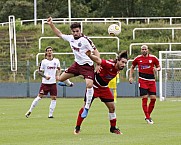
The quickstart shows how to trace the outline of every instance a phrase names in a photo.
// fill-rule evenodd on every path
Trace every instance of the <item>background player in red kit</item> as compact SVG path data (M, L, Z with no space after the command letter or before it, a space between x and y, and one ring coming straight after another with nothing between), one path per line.
M95 98L99 97L100 98L102 102L104 102L107 107L109 111L109 115L110 125L110 132L113 133L118 134L122 134L118 128L116 128L116 115L115 110L114 97L108 86L108 83L124 68L127 62L127 51L122 51L124 52L120 53L116 60L105 60L98 57L92 54L91 55L91 51L87 51L86 53L89 57L89 58L95 62L99 65L101 65L101 71L100 69L98 74L97 72L95 73L94 86L93 84L94 89L94 93L93 98L91 104ZM82 107L79 112L76 125L74 132L74 134L79 134L80 132L80 127L84 119L85 118L81 115L84 107Z
M148 47L147 45L143 45L142 47L141 45L141 51L142 55L139 55L133 60L132 65L130 69L129 82L132 83L133 81L133 75L134 69L138 64L139 74L139 83L140 95L142 98L142 108L144 112L145 116L145 119L149 125L154 123L152 119L151 118L151 114L154 108L156 100L156 84L155 77L154 75L155 71L160 71L161 67L160 69L159 61L157 57L148 53ZM148 96L150 96L150 102L148 106L147 107Z

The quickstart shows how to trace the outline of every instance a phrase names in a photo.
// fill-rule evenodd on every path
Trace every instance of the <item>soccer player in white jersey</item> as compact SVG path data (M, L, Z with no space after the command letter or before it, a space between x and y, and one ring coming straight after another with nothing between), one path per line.
M93 61L84 53L87 52L89 50L95 55L99 57L100 57L99 51L96 48L92 41L87 37L83 34L81 32L81 27L80 23L74 23L70 25L70 28L72 33L71 35L67 35L63 34L60 30L56 28L52 21L52 19L50 16L47 20L47 22L50 26L54 33L59 37L69 42L71 48L73 52L75 57L74 61L76 61L64 72L63 72L59 78L59 81L64 82L69 86L71 83L71 82L66 80L70 78L79 75L83 75L86 83L86 90L85 105L84 109L82 113L82 117L85 118L87 117L88 112L93 95L94 90L93 90L94 70L94 65Z
M53 51L52 47L48 46L45 51L45 59L42 60L40 64L38 73L41 77L42 75L42 82L40 87L38 96L34 99L29 109L25 115L28 118L32 112L35 107L36 107L38 103L42 98L43 96L48 94L49 92L51 97L51 102L49 108L49 113L48 118L53 118L53 113L56 106L57 89L56 82L56 78L57 80L61 72L60 63L59 59L53 57Z

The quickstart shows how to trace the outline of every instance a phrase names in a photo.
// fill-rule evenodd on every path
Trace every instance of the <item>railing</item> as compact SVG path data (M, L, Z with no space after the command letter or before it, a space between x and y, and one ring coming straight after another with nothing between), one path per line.
M77 22L81 23L81 31L83 34L83 23L106 23L104 24L109 23L118 23L118 24L121 28L121 22L116 20L102 21L103 20L95 21L89 21L85 20L87 21L83 21L77 20L79 21L74 21L70 20L72 21L53 21L53 23L61 23L65 24L68 23ZM48 23L47 22L47 20L43 20L45 21L42 21L42 35L44 32L44 24Z
M114 18L110 17L112 18L71 18L71 21L78 21L76 20L83 21L93 21L91 22L96 21L104 21L106 22L112 20L110 21L114 20L121 21L125 21L125 22L127 25L134 20L135 21L144 21L144 23L149 24L153 20L168 20L170 25L179 25L173 22L175 21L173 20L178 21L176 20L181 20L181 17L129 17L125 18L121 17L120 18L118 17ZM20 22L22 26L25 23L30 23L31 21L33 24L35 20L33 19L31 20L21 20ZM70 20L69 18L53 18L53 20L60 20L66 22ZM42 23L44 21L46 21L46 19L37 19L37 22ZM1 26L3 26L9 23L7 22L3 22L5 23L0 23Z
M136 30L172 30L172 40L174 40L174 30L176 29L177 30L181 30L181 27L165 27L163 28L134 28L133 31L133 41L135 38L135 34Z
M175 43L171 43L167 42L169 43L131 43L129 47L129 53L131 56L132 52L132 46L136 46L147 45L169 45L169 51L171 51L172 45L181 45L181 42L176 43L178 42Z
M117 50L119 53L120 45L120 39L118 37L108 36L88 36L88 38L93 39L116 39L117 41ZM39 53L41 49L41 43L42 39L56 39L60 37L40 37L39 40Z

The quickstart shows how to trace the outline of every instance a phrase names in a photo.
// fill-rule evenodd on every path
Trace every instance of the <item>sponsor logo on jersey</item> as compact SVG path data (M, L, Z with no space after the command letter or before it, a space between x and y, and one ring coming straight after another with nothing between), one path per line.
M47 66L47 69L56 69L56 67Z
M148 65L141 65L140 68L143 69L147 69L151 67Z
M78 45L80 48L82 46L81 42L79 42Z

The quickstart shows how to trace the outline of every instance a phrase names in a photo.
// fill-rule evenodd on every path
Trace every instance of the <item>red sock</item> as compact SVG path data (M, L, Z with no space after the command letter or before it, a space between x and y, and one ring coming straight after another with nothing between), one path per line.
M110 120L110 125L111 127L115 127L116 125L116 120L117 122L116 118L112 120Z
M142 108L144 112L146 118L150 118L150 115L148 113L148 109L147 104L148 98L142 98Z
M148 112L150 116L153 110L155 105L156 99L150 99L150 102L148 108Z
M79 111L79 114L78 114L76 126L81 126L82 122L83 122L84 118L81 117L82 111L83 113L83 109L82 107Z

